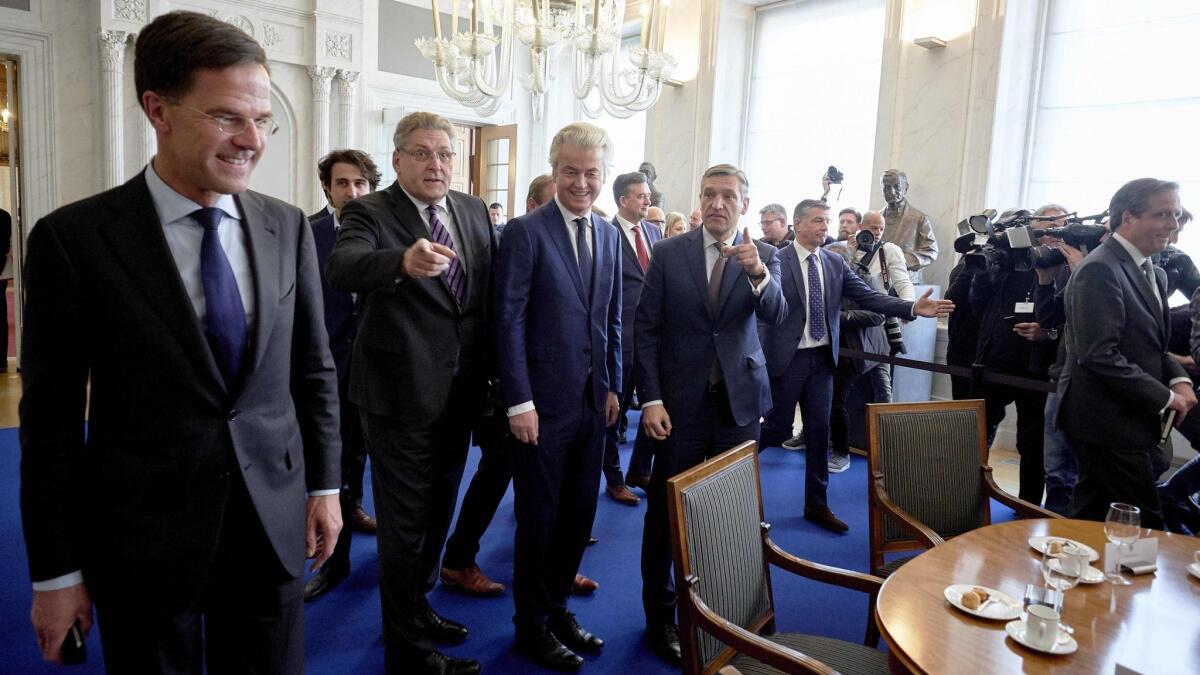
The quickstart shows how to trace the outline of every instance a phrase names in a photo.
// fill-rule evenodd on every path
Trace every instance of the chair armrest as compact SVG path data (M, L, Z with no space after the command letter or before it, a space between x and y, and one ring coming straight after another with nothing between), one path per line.
M983 465L981 468L985 491L990 497L1011 508L1021 517L1034 518L1062 518L1062 516L1033 504L1020 499L1011 495L1000 488L994 479L993 472L990 466Z
M692 575L688 580L687 597L693 611L691 617L696 625L739 652L788 673L811 673L815 675L838 675L836 671L820 661L782 645L773 642L721 617L709 608L696 591L695 586L699 579Z
M765 523L761 524L765 559L770 563L799 576L867 593L874 597L882 586L884 580L875 576L841 568L816 563L799 558L779 547L769 536L770 525Z
M883 483L883 474L876 471L872 485L872 496L886 512L895 517L905 529L909 531L925 548L932 548L945 542L943 538L892 501L888 495Z

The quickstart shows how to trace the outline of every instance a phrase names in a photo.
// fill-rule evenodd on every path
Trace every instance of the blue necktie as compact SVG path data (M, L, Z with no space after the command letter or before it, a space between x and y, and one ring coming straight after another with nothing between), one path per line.
M201 276L205 299L206 310L204 320L205 332L216 362L227 384L232 386L240 371L242 356L245 348L247 332L245 310L232 268L219 239L218 228L223 216L223 211L217 207L198 209L190 215L204 228L201 250Z
M809 315L809 333L814 340L822 340L826 334L826 324L823 291L817 265L817 255L814 251L808 258L808 293Z
M587 218L578 218L574 220L577 227L576 232L576 244L578 252L578 261L580 274L582 279L585 296L590 303L592 292L592 278L593 260L591 252L587 244Z

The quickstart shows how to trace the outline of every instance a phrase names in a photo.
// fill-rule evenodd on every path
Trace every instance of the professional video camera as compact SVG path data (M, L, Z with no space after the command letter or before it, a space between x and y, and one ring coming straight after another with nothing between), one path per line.
M1035 267L1049 268L1066 262L1061 252L1053 248L1036 244L1039 238L1049 236L1081 249L1085 253L1099 245L1108 228L1099 224L1105 213L1079 218L1074 212L1065 216L1064 226L1045 228L1032 227L1036 223L1063 220L1064 216L1036 216L1025 210L1018 210L999 220L994 220L997 211L990 209L979 214L970 216L958 224L960 235L955 241L955 250L964 254L964 271L970 274L992 273L1007 259L1014 271L1029 271Z

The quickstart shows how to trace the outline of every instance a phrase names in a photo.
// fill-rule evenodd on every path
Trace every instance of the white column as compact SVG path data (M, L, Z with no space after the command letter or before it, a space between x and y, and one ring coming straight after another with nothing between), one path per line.
M124 56L128 33L123 31L101 30L99 36L101 83L101 110L103 130L103 185L105 189L124 183L123 90Z
M333 67L309 66L307 70L312 81L313 105L313 158L310 164L313 181L313 204L315 209L324 206L325 200L315 168L321 157L329 152L329 122L331 81L337 70Z
M339 148L354 148L354 135L357 104L356 89L360 73L358 71L338 70L337 77L339 88Z

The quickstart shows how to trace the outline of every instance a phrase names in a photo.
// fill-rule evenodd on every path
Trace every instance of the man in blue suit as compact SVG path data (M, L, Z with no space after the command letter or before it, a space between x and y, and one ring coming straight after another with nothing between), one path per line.
M372 159L360 150L342 149L328 153L318 164L318 177L333 212L321 211L308 221L313 233L324 301L324 322L337 372L340 415L340 432L343 450L341 460L342 485L340 502L347 525L341 532L330 560L306 583L303 598L308 601L329 591L349 574L352 530L375 533L376 521L366 513L362 506L366 451L358 411L348 394L352 349L357 330L357 314L354 294L337 290L329 284L324 268L336 241L342 208L347 202L376 190L381 175Z
M610 223L591 213L614 148L605 130L586 123L573 123L558 132L551 143L549 158L556 187L556 198L536 210L509 222L496 260L493 309L496 349L510 430L514 438L512 463L517 523L514 571L515 622L518 648L538 664L560 670L577 670L583 663L575 651L598 652L604 641L582 628L565 604L590 534L596 508L605 428L616 422L621 388L621 273L620 234Z
M762 447L776 446L790 438L796 402L800 404L806 444L805 518L825 529L842 534L850 528L827 507L829 432L834 373L837 365L840 327L839 317L842 295L853 299L863 309L901 318L944 316L954 309L951 301L930 299L931 289L914 302L891 297L873 290L850 269L842 257L821 247L827 236L830 206L818 200L805 199L794 210L795 244L781 250L781 286L791 312L783 324L760 326L774 406L764 420L761 443Z
M665 496L666 479L742 442L759 438L759 419L772 405L756 323L781 324L788 310L779 283L779 265L775 248L737 231L739 218L749 208L748 182L743 171L724 163L709 168L702 177L700 198L704 227L660 242L648 269L637 311L636 340L636 369L643 429L658 445L650 482L641 553L641 566L648 641L660 657L679 665L680 659Z
M635 317L638 303L651 257L651 249L663 236L658 227L644 220L649 210L651 193L646 176L638 171L620 175L614 180L613 190L618 212L611 222L621 234L622 266L622 343L623 387L618 424L611 426L606 434L603 469L607 485L606 494L615 501L630 505L639 505L640 499L630 491L622 476L618 451L618 435L624 435L624 418L631 404L634 386L633 380ZM629 476L649 476L649 455L635 451L629 466Z

